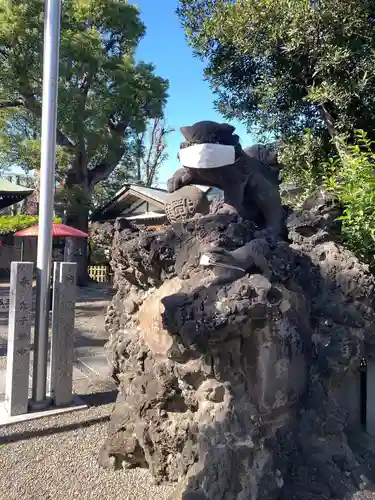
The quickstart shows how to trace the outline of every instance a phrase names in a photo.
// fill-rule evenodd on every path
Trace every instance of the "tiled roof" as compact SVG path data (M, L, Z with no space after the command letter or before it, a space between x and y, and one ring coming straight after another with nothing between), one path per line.
M7 180L3 179L0 179L0 192L11 193L15 193L24 194L22 193L30 194L32 193L34 189L32 188L25 187L17 184L12 183Z
M166 200L169 193L165 190L157 188L153 188L136 185L130 185L129 187L132 191L137 192L157 201L161 203L165 203Z

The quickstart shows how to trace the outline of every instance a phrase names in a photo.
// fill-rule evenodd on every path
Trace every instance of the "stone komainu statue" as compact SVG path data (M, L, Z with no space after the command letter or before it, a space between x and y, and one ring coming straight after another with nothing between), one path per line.
M168 181L168 191L173 192L185 186L194 184L215 187L223 190L225 206L220 210L227 213L232 212L257 223L260 228L269 230L276 235L282 235L284 231L284 211L282 207L278 186L278 178L268 165L257 158L257 152L248 147L247 152L243 150L240 144L238 135L233 134L236 128L228 124L221 124L210 121L203 121L190 126L180 128L185 140L180 147L179 158L182 168L178 169Z
M278 186L280 183L280 172L284 167L278 160L278 155L277 151L273 145L269 144L257 144L244 148L243 151L249 156L258 160L265 166L264 173L270 181L276 183Z

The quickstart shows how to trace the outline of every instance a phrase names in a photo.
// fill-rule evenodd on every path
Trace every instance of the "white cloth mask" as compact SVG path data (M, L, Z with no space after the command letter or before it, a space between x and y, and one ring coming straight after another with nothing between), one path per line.
M219 168L224 166L233 164L235 161L235 149L233 146L205 143L207 144L198 144L190 146L179 151L179 157L181 165L185 167L199 169L204 169Z

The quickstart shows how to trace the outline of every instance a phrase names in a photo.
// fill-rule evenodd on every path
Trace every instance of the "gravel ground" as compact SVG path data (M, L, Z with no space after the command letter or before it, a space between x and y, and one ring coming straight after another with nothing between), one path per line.
M106 399L113 399L114 391L111 382L85 379L77 382L75 389L79 395L88 394L87 402L92 405L88 409L51 418L47 418L10 426L6 428L0 428L0 500L7 500L139 500L166 500L172 492L172 486L157 487L153 484L152 479L147 470L113 471L103 470L98 465L97 461L100 448L106 437L108 421L114 403L106 403Z
M169 498L173 490L172 486L155 486L148 471L139 469L133 470L110 471L101 469L98 465L99 451L106 438L109 419L117 392L113 383L93 375L88 378L76 379L74 390L90 407L86 410L80 411L0 428L0 500L163 500ZM76 314L76 355L101 354L107 337L104 327L104 316L109 297L94 297L95 293L89 292L77 303ZM0 344L6 344L7 328L5 318L0 318Z

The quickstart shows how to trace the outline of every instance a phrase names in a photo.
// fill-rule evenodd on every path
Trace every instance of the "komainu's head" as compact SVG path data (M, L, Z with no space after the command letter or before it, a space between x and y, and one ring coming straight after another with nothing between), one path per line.
M206 143L215 144L219 144L231 146L236 146L239 142L239 136L234 134L235 128L231 125L223 123L222 124L211 121L201 121L189 126L181 127L180 131L187 142L191 144L202 144Z
M238 135L234 134L235 129L232 125L210 121L203 121L195 123L191 126L181 127L180 130L185 140L180 146L180 152L177 157L181 162L183 166L193 168L205 168L229 165L233 163L243 154ZM189 149L189 159L186 164L181 157L187 158L187 150L182 155L181 150L185 150ZM228 163L225 163L224 158L228 159Z

